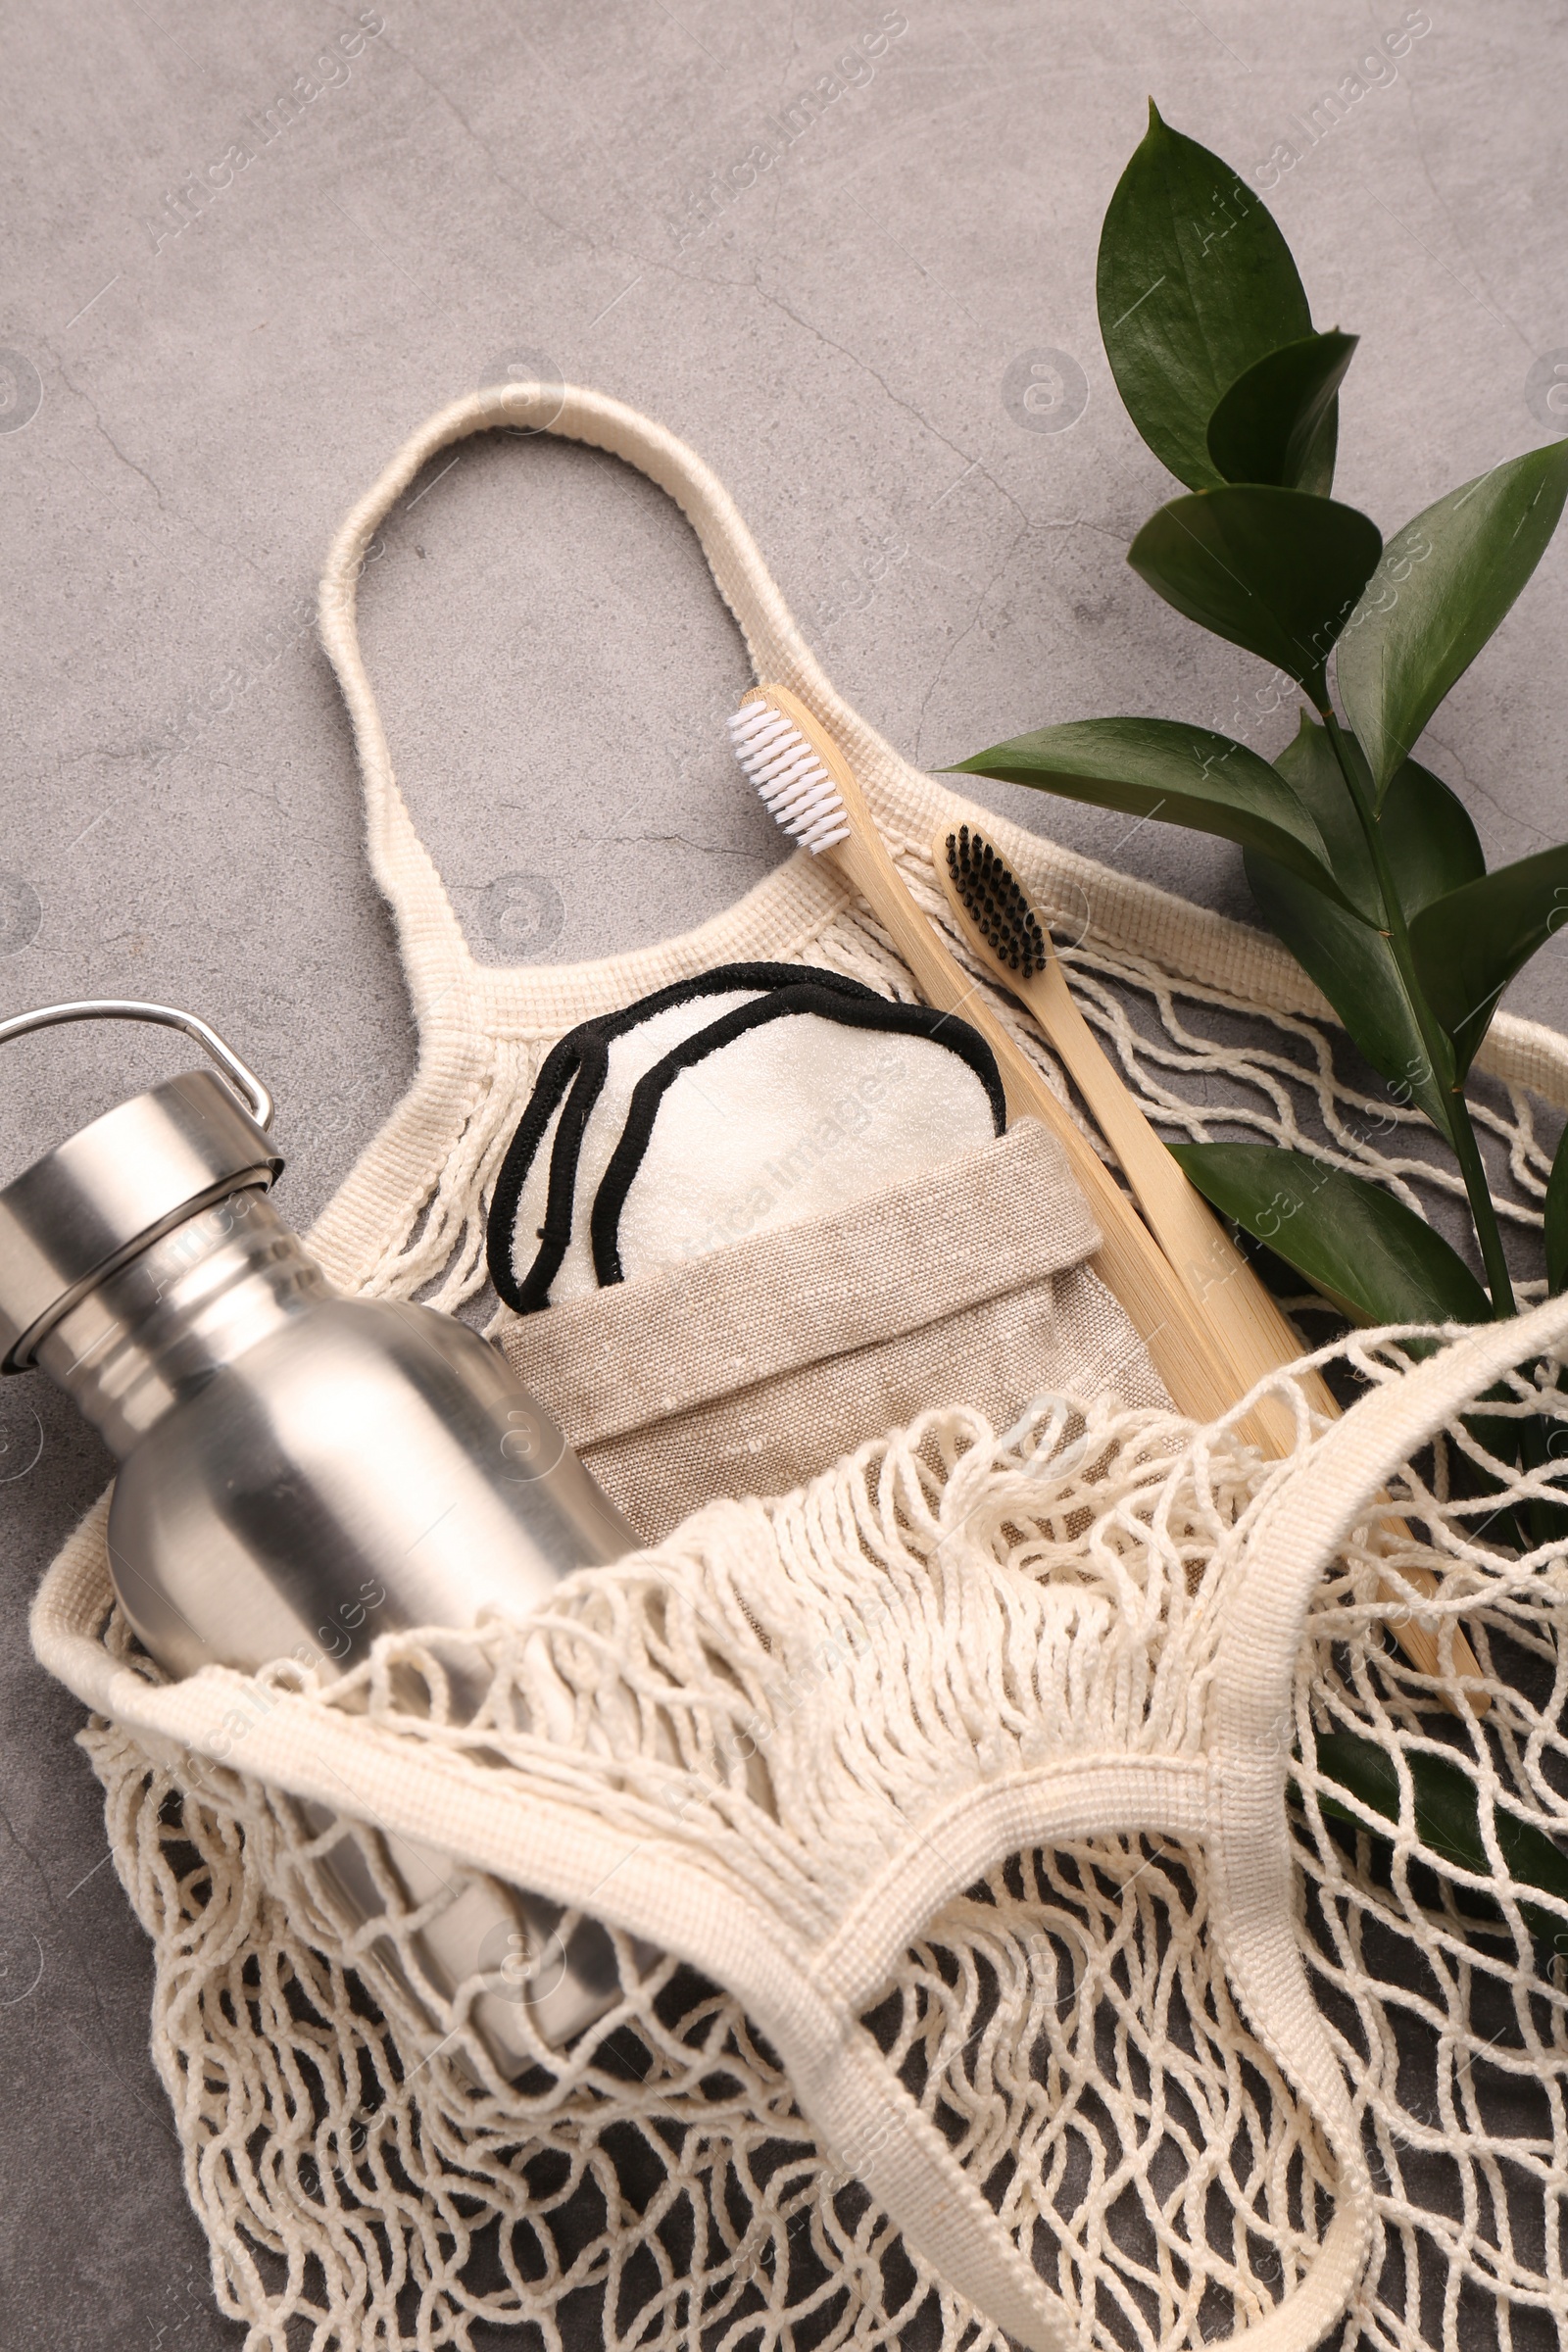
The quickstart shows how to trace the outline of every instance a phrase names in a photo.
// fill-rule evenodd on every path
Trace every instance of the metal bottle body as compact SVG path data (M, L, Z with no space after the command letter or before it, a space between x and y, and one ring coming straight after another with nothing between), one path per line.
M339 1675L363 1657L378 1634L414 1626L468 1627L489 1607L525 1614L572 1568L621 1556L639 1542L493 1348L466 1326L413 1303L338 1296L260 1191L247 1188L206 1207L155 1240L80 1298L36 1347L35 1361L68 1391L121 1457L109 1526L111 1571L125 1613L151 1654L175 1677L218 1663L248 1672L285 1655ZM534 1897L505 1897L485 1881L420 1930L419 1965L442 1992L482 1967L514 1979L545 2039L564 2040L610 2005L615 1979L608 1937L589 1927L547 1957L557 1912ZM513 1997L482 1993L473 2015L503 2072L527 2063ZM425 1901L451 1873L441 1856L398 1838L385 1849L412 1901ZM345 1846L333 1882L350 1915L361 1922L380 1908L364 1856Z
M101 1283L40 1343L35 1361L66 1387L121 1458L110 1521L112 1570L126 1613L149 1649L174 1675L216 1662L250 1669L300 1649L341 1671L364 1654L377 1632L417 1625L470 1626L490 1604L515 1611L535 1605L571 1567L619 1557L638 1541L495 1349L466 1326L415 1303L336 1295L263 1195L247 1190L198 1213ZM354 1613L369 1583L385 1587L360 1623Z

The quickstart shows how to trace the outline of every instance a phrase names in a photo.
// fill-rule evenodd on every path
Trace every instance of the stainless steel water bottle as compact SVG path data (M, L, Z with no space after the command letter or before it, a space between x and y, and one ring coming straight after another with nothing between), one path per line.
M0 1192L0 1370L43 1369L68 1393L120 1459L109 1520L110 1568L123 1612L153 1659L174 1678L215 1663L249 1672L287 1655L338 1676L364 1657L376 1635L402 1627L470 1627L487 1607L523 1615L571 1568L617 1559L640 1542L494 1348L467 1326L415 1303L338 1295L265 1196L279 1170L267 1090L206 1024L170 1006L104 1001L50 1006L0 1023L0 1041L61 1022L112 1017L165 1024L195 1037L214 1062L137 1094L50 1152ZM524 2003L542 2039L560 2044L607 2010L619 1986L608 1936L585 1922L562 1944L554 1905L473 1879L416 1934L417 1968L442 1997L481 1971L493 1982L471 2012L497 2067L515 2075L531 2060L518 2021ZM325 1865L335 1902L355 1926L385 1912L362 1832L347 1831ZM389 1837L379 1856L415 1905L440 1894L455 1867L432 1848ZM388 1942L382 1956L415 1991Z

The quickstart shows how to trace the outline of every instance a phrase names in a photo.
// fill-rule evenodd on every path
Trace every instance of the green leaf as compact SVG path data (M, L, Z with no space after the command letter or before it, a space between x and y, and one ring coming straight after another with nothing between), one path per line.
M1485 856L1473 823L1461 800L1432 771L1410 759L1397 768L1385 796L1378 820L1397 895L1408 922L1435 901L1486 875Z
M1473 880L1429 904L1410 925L1410 941L1417 978L1433 1010L1454 1043L1456 1075L1462 1079L1484 1038L1503 990L1527 961L1568 919L1568 845L1560 845Z
M1552 536L1568 493L1568 441L1558 441L1497 466L1429 507L1393 539L1341 641L1337 668L1340 699L1366 753L1379 795L1421 734L1434 711L1508 612Z
M1382 900L1366 838L1326 729L1300 710L1297 736L1277 755L1274 764L1314 818L1327 852L1327 861L1348 906L1366 923L1378 928L1385 920Z
M1054 725L1000 744L944 771L987 775L1141 817L1156 817L1257 848L1332 895L1337 888L1325 864L1325 846L1311 817L1270 762L1226 736L1179 721L1129 717L1112 717Z
M1209 1144L1171 1148L1186 1173L1212 1204L1298 1270L1331 1301L1357 1321L1369 1324L1433 1321L1480 1322L1491 1318L1490 1300L1472 1271L1434 1228L1377 1185L1273 1145Z
M1167 602L1211 632L1255 654L1301 683L1320 710L1327 704L1325 665L1329 652L1378 563L1382 543L1376 525L1357 510L1306 492L1270 486L1229 484L1177 499L1154 513L1128 550L1129 564Z
M1332 490L1337 455L1340 412L1337 394L1328 404L1320 423L1301 460L1300 470L1296 486L1312 495L1327 497Z
M1228 482L1278 485L1326 495L1332 481L1335 435L1326 430L1339 387L1356 348L1357 338L1333 330L1282 347L1259 360L1231 385L1212 412L1206 430L1207 450L1217 472Z
M1549 1295L1559 1295L1568 1285L1568 1127L1565 1128L1554 1155L1544 1205L1545 1269Z
M1360 824L1326 732L1303 714L1298 735L1276 763L1316 821L1350 914L1326 899L1301 878L1255 852L1247 853L1246 870L1261 914L1326 996L1355 1045L1400 1100L1413 1101L1442 1131L1450 1133L1452 1062L1434 1072L1409 995L1387 934L1381 897ZM1378 826L1406 916L1485 871L1480 843L1463 805L1439 778L1413 761L1405 762L1389 790Z
M1383 846L1407 921L1434 900L1486 873L1485 858L1475 827L1462 802L1432 770L1407 760L1394 777L1377 823ZM1275 764L1315 818L1329 854L1329 862L1348 901L1374 924L1384 923L1382 903L1365 836L1326 730L1302 711L1296 739L1278 756ZM1346 737L1365 783L1365 760L1353 736Z
M1367 1062L1388 1082L1396 1102L1413 1102L1446 1134L1450 1133L1451 1078L1446 1071L1434 1073L1416 1015L1386 934L1364 918L1348 913L1293 872L1250 850L1245 857L1246 875L1265 922L1318 986Z
M1481 1833L1477 1784L1461 1766L1427 1750L1405 1749L1403 1759L1410 1778L1414 1829L1422 1848L1441 1861L1484 1880L1494 1875ZM1380 1744L1345 1731L1319 1736L1314 1742L1318 1769L1371 1811L1397 1825L1401 1817L1401 1789L1395 1756ZM1568 1855L1543 1831L1496 1804L1493 1815L1498 1848L1510 1879L1568 1902ZM1568 1949L1568 1922L1526 1902L1519 1906L1529 1933L1543 1940ZM1366 1830L1362 1816L1319 1790L1321 1809Z
M1309 307L1288 246L1264 205L1217 156L1163 123L1151 101L1149 130L1125 170L1106 210L1099 251L1096 299L1107 358L1131 420L1152 450L1189 489L1212 484L1220 478L1207 450L1206 427L1216 404L1236 379L1267 354L1311 333Z

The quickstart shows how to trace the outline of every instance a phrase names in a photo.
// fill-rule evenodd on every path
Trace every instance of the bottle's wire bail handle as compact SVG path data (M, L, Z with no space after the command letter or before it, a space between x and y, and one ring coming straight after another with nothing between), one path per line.
M206 1022L188 1011L156 1004L117 1000L88 1000L40 1007L0 1022L0 1044L20 1035L56 1025L92 1019L113 1019L142 1021L180 1030L197 1042L240 1097L257 1125L265 1130L270 1127L273 1109L271 1095L252 1070Z

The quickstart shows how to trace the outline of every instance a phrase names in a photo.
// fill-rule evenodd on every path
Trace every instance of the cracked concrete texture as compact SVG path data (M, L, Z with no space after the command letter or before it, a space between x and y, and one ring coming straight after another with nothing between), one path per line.
M1142 590L1121 555L1169 485L1115 402L1094 321L1094 254L1104 202L1143 125L1145 98L1260 182L1298 258L1317 318L1363 333L1346 398L1339 489L1391 529L1446 489L1555 430L1526 375L1568 342L1559 265L1567 207L1556 148L1568 74L1563 7L1430 8L1396 76L1314 136L1311 110L1407 12L1389 5L963 0L590 6L275 0L264 13L172 0L80 16L11 0L0 153L5 179L0 461L9 571L6 823L0 854L0 1013L62 997L120 993L190 1004L231 1036L280 1092L287 1214L306 1222L409 1079L414 1044L387 922L364 869L349 733L309 617L319 559L338 520L416 423L524 348L662 417L717 467L839 685L892 738L934 766L1029 724L1117 709L1187 715L1273 749L1291 722L1258 704L1259 667L1200 636ZM781 842L735 777L719 723L746 677L741 648L678 514L652 486L592 452L502 437L431 471L396 514L364 598L366 647L408 793L481 954L573 958L650 940L714 912L778 860ZM30 1663L23 1619L37 1573L107 1469L65 1403L32 1380L0 1394L0 1506L7 1538L0 1843L0 2187L10 2348L100 2341L105 2309L125 2345L238 2340L213 2311L164 2099L146 2059L147 1953L105 1855L95 1786L73 1742L80 1711ZM1494 859L1520 856L1568 830L1551 720L1568 591L1565 543L1440 715L1427 756L1466 798ZM186 1054L154 1039L84 1029L9 1049L0 1175ZM1232 852L1151 824L1117 852L1131 869L1241 914L1249 905ZM1026 430L1004 389L1012 364L1039 349L1070 355L1088 402L1070 430ZM894 23L866 79L792 137L789 103L861 37ZM997 806L1092 853L1108 854L1125 823L997 788ZM1511 1002L1553 1021L1568 1018L1568 966L1559 948L1531 967Z

